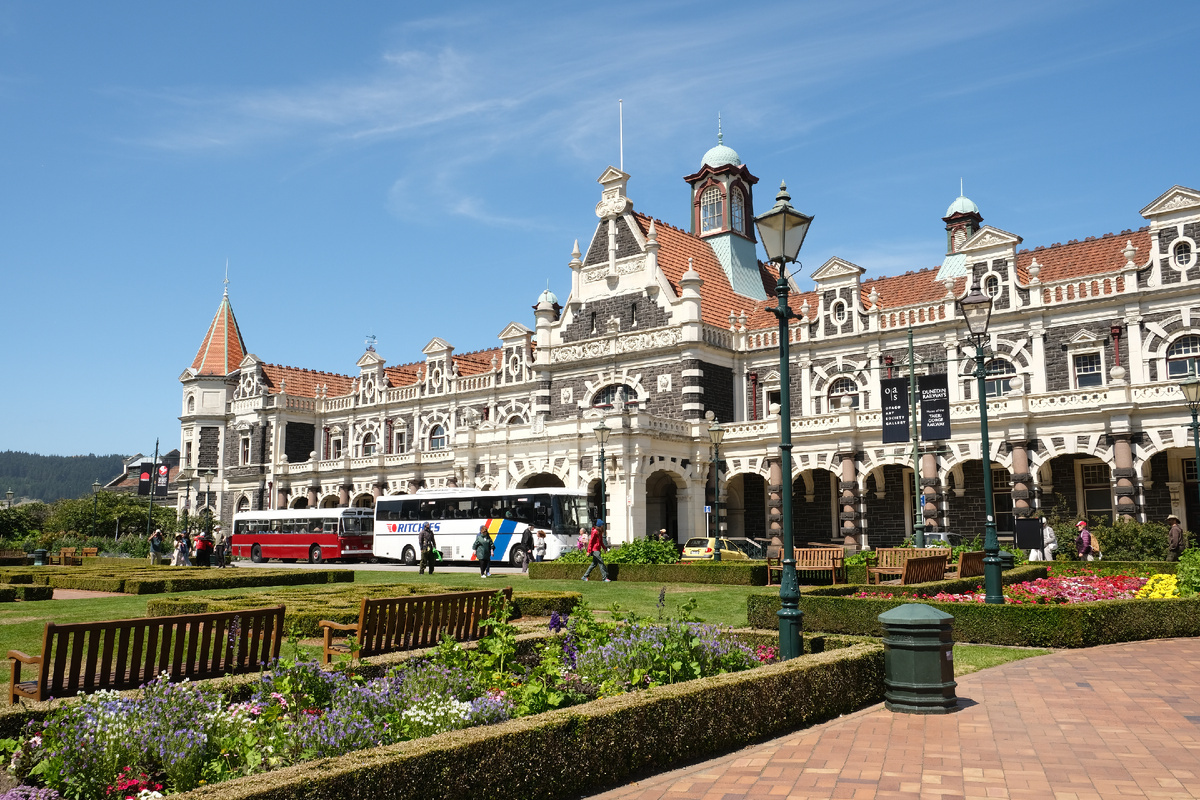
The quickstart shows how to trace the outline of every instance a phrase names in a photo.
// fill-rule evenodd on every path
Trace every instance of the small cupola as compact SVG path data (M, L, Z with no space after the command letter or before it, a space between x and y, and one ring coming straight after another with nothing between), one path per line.
M979 231L983 219L977 205L962 194L962 187L960 181L960 194L949 206L943 220L946 226L947 236L947 255L958 253L969 238Z

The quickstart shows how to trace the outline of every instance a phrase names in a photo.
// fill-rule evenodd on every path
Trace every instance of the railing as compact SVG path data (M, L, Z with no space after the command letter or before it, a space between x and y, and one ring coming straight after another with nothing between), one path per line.
M314 412L316 408L316 400L313 398L299 397L288 395L281 395L276 397L282 398L282 403L277 402L277 407L282 407L288 410Z
M416 399L420 396L421 384L415 384L411 386L392 388L388 389L385 394L385 402L392 403Z
M230 412L236 414L245 413L273 407L274 405L274 396L270 395L265 395L254 397L234 400L230 402Z
M389 454L384 457L384 465L389 467L409 465L416 462L418 453L414 452L409 452L400 454Z
M1182 391L1176 383L1157 383L1153 384L1135 386L1131 388L1131 399L1135 402L1178 402L1183 400Z
M344 397L326 398L323 400L322 409L326 412L351 409L355 404L356 395L349 395Z
M899 309L879 313L879 325L880 329L914 326L916 325L941 321L946 319L946 306L942 303L938 303L909 308Z
M1047 305L1062 302L1123 293L1125 289L1125 281L1122 275L1111 274L1107 276L1094 276L1082 280L1078 279L1042 286L1042 302Z
M1031 412L1041 412L1064 408L1074 409L1084 407L1093 408L1109 401L1110 391L1106 388L1085 388L1087 389L1072 390L1051 394L1033 395L1028 398L1028 407Z
M313 462L303 462L305 463L291 464L285 464L286 474L293 475L312 473L314 465Z
M755 420L746 422L722 424L722 428L726 431L726 437L741 438L752 438L775 433L776 425L771 420Z
M666 434L687 437L692 436L692 422L657 416L647 416L644 423L640 423L639 427Z
M375 455L351 458L350 465L350 469L367 469L377 467L379 463L379 457Z
M702 325L702 338L705 343L727 349L732 349L733 345L733 335L731 331L725 330L708 325Z
M421 463L437 463L454 460L454 454L453 450L442 450L420 453L420 459Z
M479 375L467 377L461 377L457 379L457 391L462 392L473 391L492 388L494 384L494 373L484 373Z

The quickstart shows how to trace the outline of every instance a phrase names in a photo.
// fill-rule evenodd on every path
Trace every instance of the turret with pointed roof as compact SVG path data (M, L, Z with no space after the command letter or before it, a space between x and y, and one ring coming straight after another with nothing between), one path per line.
M198 376L225 376L237 369L247 351L229 300L228 293L226 289L214 318L191 366L193 373Z

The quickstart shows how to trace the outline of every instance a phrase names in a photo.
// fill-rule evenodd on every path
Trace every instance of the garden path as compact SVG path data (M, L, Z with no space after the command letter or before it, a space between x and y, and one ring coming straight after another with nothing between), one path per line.
M1178 639L1130 643L1068 651L1009 663L958 679L959 710L949 715L925 716L891 713L880 705L700 764L656 776L595 796L599 800L645 800L699 798L706 800L753 800L771 798L942 798L1051 798L1063 800L1200 797L1200 701L1191 690L1200 678L1200 639Z

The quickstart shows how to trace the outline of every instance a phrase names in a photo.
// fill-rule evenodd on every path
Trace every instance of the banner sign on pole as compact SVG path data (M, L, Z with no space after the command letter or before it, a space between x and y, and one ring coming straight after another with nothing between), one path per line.
M160 464L157 468L154 491L155 496L165 497L168 493L169 471L169 466L166 464Z
M909 391L907 378L881 379L882 401L882 440L884 444L901 443L910 441L909 409Z
M152 484L151 466L143 464L139 470L139 477L137 495L147 495L151 494Z
M921 422L921 438L926 441L951 439L948 379L945 373L919 376L918 381L918 392L920 396Z

